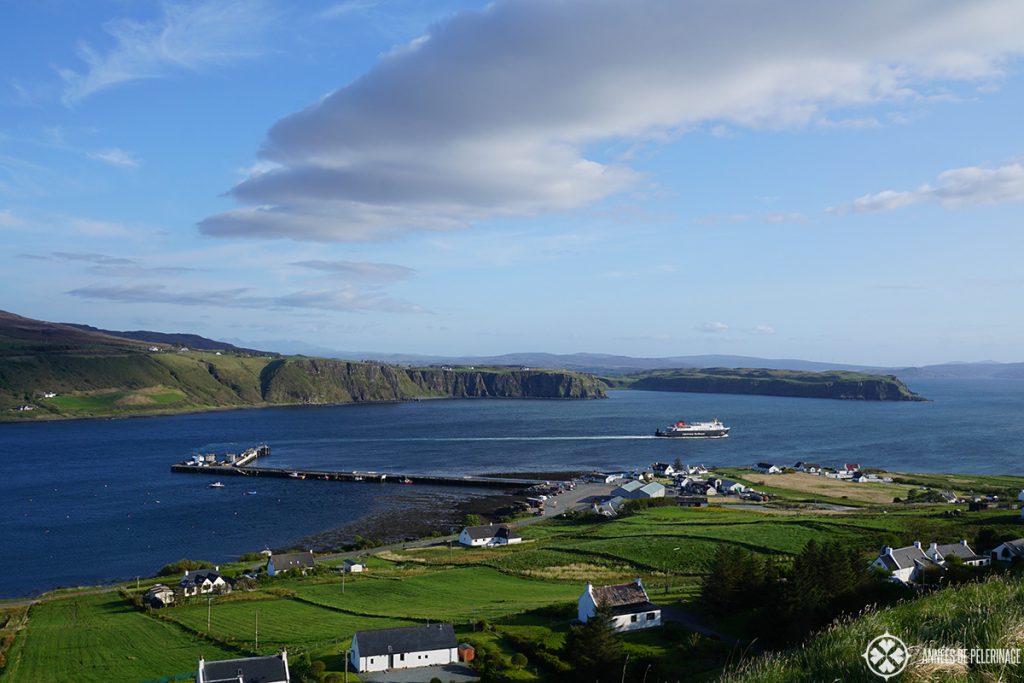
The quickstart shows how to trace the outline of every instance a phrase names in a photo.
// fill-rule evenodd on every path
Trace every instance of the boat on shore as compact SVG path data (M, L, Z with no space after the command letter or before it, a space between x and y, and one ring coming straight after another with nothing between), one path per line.
M708 422L698 422L688 423L684 420L680 420L664 429L656 429L655 437L680 438L723 438L728 437L730 429L716 418Z

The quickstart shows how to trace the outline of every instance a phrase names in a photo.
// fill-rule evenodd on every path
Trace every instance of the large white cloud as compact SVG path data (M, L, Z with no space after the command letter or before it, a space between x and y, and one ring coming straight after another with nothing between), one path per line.
M1024 4L1016 0L869 0L852 4L811 0L521 0L499 1L483 12L462 12L413 43L385 57L365 75L304 110L282 119L271 129L260 155L271 169L252 175L231 190L243 207L207 218L199 225L205 234L331 240L373 240L416 229L445 230L485 217L534 214L586 205L636 184L639 176L624 163L602 159L597 146L609 140L665 138L708 123L758 127L795 126L829 122L829 113L839 108L915 98L931 83L942 80L988 78L999 73L1003 61L1024 51Z

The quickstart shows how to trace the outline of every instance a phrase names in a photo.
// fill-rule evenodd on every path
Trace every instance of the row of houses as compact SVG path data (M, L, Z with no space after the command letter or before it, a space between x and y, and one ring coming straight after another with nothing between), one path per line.
M966 540L950 544L940 544L933 542L926 547L918 540L909 546L898 548L883 546L872 566L889 573L892 580L909 585L919 583L924 573L929 570L946 570L953 557L966 566L977 567L988 566L995 562L1024 562L1024 538L1005 542L983 554L976 554Z

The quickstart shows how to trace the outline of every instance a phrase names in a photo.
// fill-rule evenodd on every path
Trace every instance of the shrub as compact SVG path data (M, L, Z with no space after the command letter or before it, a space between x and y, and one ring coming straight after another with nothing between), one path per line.
M511 658L511 664L518 668L522 668L527 665L528 661L525 655L517 652Z
M183 574L187 570L192 570L214 568L214 563L203 560L182 559L164 566L159 570L158 575L163 576L179 574Z

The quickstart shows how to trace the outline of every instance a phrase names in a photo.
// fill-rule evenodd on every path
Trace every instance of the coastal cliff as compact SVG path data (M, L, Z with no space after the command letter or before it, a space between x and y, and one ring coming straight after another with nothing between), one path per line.
M401 400L426 397L477 398L523 398L584 399L605 397L603 385L592 376L559 370L457 369L427 368L413 369L381 364L325 359L288 358L276 360L268 364L261 374L261 388L264 401L275 403L336 403Z
M923 401L927 399L913 392L899 379L892 375L881 375L853 372L819 372L754 369L705 368L662 370L604 379L610 387L657 391L744 394L790 397L880 401Z

